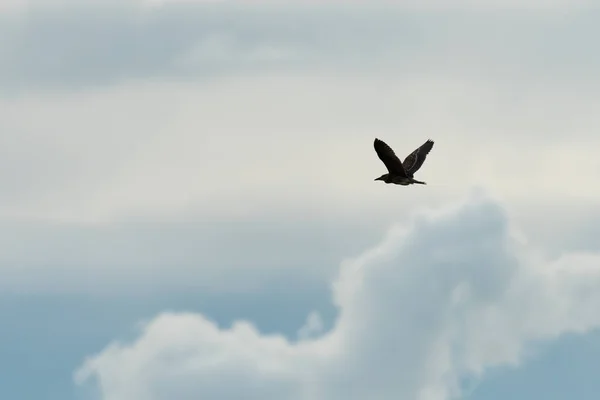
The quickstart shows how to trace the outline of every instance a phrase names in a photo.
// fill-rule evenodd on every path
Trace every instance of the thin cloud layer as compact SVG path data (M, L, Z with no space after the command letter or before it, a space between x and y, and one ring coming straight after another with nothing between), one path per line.
M419 176L431 185L415 192L421 202L443 198L450 192L461 193L473 184L482 184L512 199L525 198L534 202L575 198L597 203L599 193L595 174L600 163L594 151L598 142L598 95L592 87L531 84L480 81L476 79L451 79L439 74L422 76L339 78L273 76L268 78L228 80L207 85L177 84L127 85L117 89L58 97L25 98L1 103L0 118L8 133L0 138L0 215L13 217L19 215L64 221L108 223L122 218L178 215L199 210L208 215L246 215L269 208L292 205L338 213L341 208L355 212L382 206L395 207L407 197L388 195L390 187L374 186L373 178L380 175L383 165L372 150L373 137L382 137L404 156L430 136L437 144ZM569 191L555 181L569 182Z
M105 400L194 399L199 398L309 400L318 399L345 400L372 399L443 400L454 398L461 392L460 377L481 375L487 367L503 364L518 365L523 359L525 346L532 341L551 339L568 332L585 332L600 325L600 254L566 254L555 260L541 260L534 248L514 238L503 206L483 196L475 196L456 207L416 215L410 226L392 228L381 244L342 266L332 289L334 303L339 307L339 317L330 332L296 341L277 335L265 336L246 321L238 321L228 328L219 327L200 314L164 313L146 325L138 338L130 343L114 343L86 361L75 375L80 384L93 382ZM315 327L318 318L312 315L302 333Z
M346 7L365 5L380 5L393 6L407 10L462 10L466 9L501 10L565 10L593 6L596 0L526 0L522 1L512 0L445 0L372 0L368 1L360 0L351 2L336 0L315 1L311 0L281 0L267 2L268 5L301 5L314 4L322 6L342 4ZM42 6L46 8L70 6L101 6L106 4L148 7L161 7L177 5L206 5L219 4L243 6L248 5L242 0L108 0L4 0L0 6L0 12L28 9ZM255 6L265 4L265 2L253 1L251 5Z
M510 76L531 74L547 76L565 73L575 78L583 74L594 79L600 60L590 48L594 44L592 38L598 36L597 16L593 11L583 12L574 6L571 18L559 18L553 13L491 13L466 7L455 10L420 12L401 4L306 6L294 2L243 7L237 2L204 2L166 3L160 7L140 7L133 2L103 4L95 1L75 5L68 2L55 6L32 4L30 12L0 14L0 35L7 39L0 42L0 82L4 88L2 96L49 90L82 90L142 80L197 80L206 82L216 78L283 72L312 71L337 75L342 73L363 74L367 72L394 74L427 71L443 66L445 70L472 75Z
M395 5L407 9L423 10L458 9L470 8L479 9L508 9L517 10L521 9L550 10L558 9L562 10L575 7L587 6L593 4L593 0L576 0L572 1L564 0L527 0L523 1L513 0L445 0L396 0L372 1L359 0L352 3L355 4L369 4L378 3L390 5ZM160 6L176 4L187 4L226 3L241 4L240 0L138 0L141 4L153 6ZM309 0L300 2L303 4L331 4L342 3L347 6L348 1L338 0L327 0L323 1ZM300 3L299 1L289 0L281 0L274 3L277 4L289 4Z
M329 78L274 76L263 79L230 80L209 85L134 85L105 91L22 99L0 103L0 119L9 134L0 136L0 236L5 244L0 250L0 268L4 274L0 291L59 291L89 293L189 287L190 281L214 288L230 285L232 275L241 283L261 283L275 271L328 279L339 255L350 255L345 248L362 249L389 218L403 219L413 203L430 206L444 204L477 183L501 196L512 207L530 206L518 216L526 229L552 223L553 242L560 251L568 241L591 240L579 227L598 220L599 187L595 184L600 161L593 150L599 146L597 94L590 88L506 84L464 80L450 80L433 75L420 77L378 78ZM386 169L373 150L373 137L384 138L402 157L430 136L437 143L418 175L429 184L425 187L398 188L372 181ZM556 181L569 182L568 190ZM308 251L299 244L309 242ZM228 251L235 242L237 252Z

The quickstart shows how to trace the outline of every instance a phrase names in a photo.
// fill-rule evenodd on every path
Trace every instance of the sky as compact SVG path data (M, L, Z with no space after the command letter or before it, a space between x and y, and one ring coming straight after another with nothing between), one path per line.
M595 400L600 389L595 373L600 365L600 162L595 152L600 146L600 57L594 46L599 33L600 1L479 1L263 2L180 0L9 0L0 4L0 273L0 398L51 400L275 399L280 400L448 400L553 399ZM428 185L396 186L373 180L386 171L372 148L374 137L386 141L402 158L430 138L436 143L416 177Z

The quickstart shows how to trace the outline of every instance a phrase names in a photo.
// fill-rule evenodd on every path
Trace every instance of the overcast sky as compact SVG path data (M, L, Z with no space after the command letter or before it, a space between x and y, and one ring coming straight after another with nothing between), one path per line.
M600 310L600 134L600 57L594 45L599 34L600 1L495 1L315 2L283 1L264 4L236 1L111 1L11 0L0 5L0 260L0 317L6 325L0 332L0 383L0 397L67 400L258 399L304 400L405 399L409 400L594 399L600 387L591 371L598 370ZM389 143L402 158L430 137L436 144L416 177L428 184L403 187L373 181L386 170L372 148L375 136Z

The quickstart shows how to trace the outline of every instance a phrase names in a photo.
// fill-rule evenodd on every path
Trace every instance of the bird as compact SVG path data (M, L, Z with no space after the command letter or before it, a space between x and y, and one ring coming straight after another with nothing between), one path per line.
M420 169L434 144L433 140L429 139L407 156L402 163L394 152L392 148L383 141L375 137L374 144L375 150L378 156L387 168L388 172L375 179L375 182L379 180L389 184L396 184L405 186L413 184L421 184L426 185L426 182L421 181L414 179L414 173Z

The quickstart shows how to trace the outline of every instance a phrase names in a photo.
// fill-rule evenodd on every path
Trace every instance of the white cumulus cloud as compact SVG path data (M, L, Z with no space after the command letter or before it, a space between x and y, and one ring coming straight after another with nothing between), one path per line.
M555 260L544 260L538 251L514 235L503 206L485 196L476 195L464 203L444 210L417 214L409 226L392 227L381 244L356 259L343 263L332 289L333 301L339 309L337 320L329 331L309 336L304 333L321 327L317 316L310 316L298 340L263 334L248 321L238 321L228 328L220 327L199 313L164 313L146 325L138 338L130 343L113 343L86 361L74 375L80 384L93 381L104 400L216 399L341 400L367 399L448 400L460 393L459 377L478 376L488 367L503 364L516 365L523 360L525 346L531 341L551 339L566 332L584 332L600 325L600 254L565 254Z

